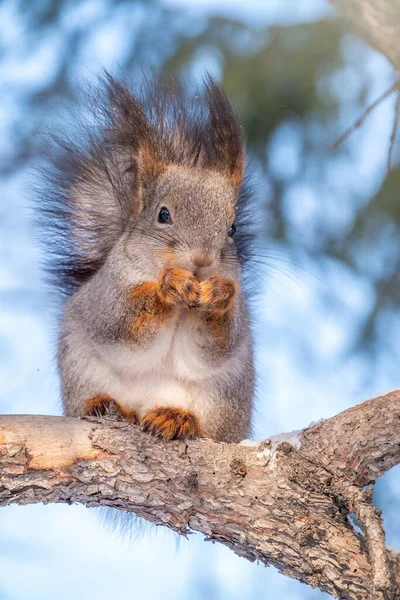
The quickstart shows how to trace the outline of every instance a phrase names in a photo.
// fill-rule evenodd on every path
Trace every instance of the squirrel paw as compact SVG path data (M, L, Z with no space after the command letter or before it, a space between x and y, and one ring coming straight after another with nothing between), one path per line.
M197 307L199 296L199 279L189 271L171 268L167 268L163 272L160 279L160 287L159 292L161 297L166 304L193 307Z
M141 426L142 431L148 432L156 436L166 440L195 438L204 436L198 417L194 414L183 409L166 407L158 407L147 412L143 419Z
M85 401L85 415L90 416L100 417L110 413L113 409L114 401L110 397L99 395L89 399Z
M200 283L199 310L215 313L223 314L231 308L237 295L237 285L233 280L226 278L217 276L213 276L207 280Z
M116 415L121 416L125 419L130 421L134 424L139 424L139 415L136 409L126 409L111 398L105 395L99 395L90 399L85 402L85 415L99 417L107 415Z

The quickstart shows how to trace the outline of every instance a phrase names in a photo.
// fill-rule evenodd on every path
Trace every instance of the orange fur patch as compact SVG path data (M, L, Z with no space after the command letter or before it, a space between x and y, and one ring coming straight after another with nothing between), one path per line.
M131 320L129 321L126 336L129 338L136 338L142 336L145 338L147 330L160 328L165 322L166 314L170 312L170 307L166 306L158 294L158 282L147 282L135 287L128 295L127 304L135 304L135 310Z
M245 171L245 163L242 155L238 160L233 170L230 174L230 179L232 183L235 188L239 188L242 184Z
M225 318L225 315L204 315L206 326L207 324L208 329L214 338L218 346L218 351L222 353L226 351L229 347L230 341L230 327L228 322Z
M163 307L161 303L157 294L158 282L145 282L132 289L128 295L128 301L137 302L139 303L139 307L142 308L150 313L158 311L162 313Z
M206 311L216 315L222 315L229 311L233 305L238 293L238 286L233 280L217 276L214 276L207 280L200 283L200 287L199 306L200 310Z
M158 253L157 253L160 257L163 260L164 264L177 264L177 256L175 252L171 249L166 249L168 250L163 250Z
M161 273L159 293L162 299L167 305L174 306L178 306L197 307L199 294L199 279L189 271L171 268L167 268Z
M140 148L139 153L139 163L141 167L146 174L152 178L158 177L165 171L166 167L165 163L163 163L159 155L153 148L147 146Z
M195 438L204 436L198 417L192 412L177 408L163 407L158 407L147 412L141 424L141 429L165 440Z

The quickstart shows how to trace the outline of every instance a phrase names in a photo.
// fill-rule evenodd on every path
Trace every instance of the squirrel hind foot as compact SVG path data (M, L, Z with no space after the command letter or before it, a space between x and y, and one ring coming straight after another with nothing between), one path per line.
M88 416L101 417L109 415L110 416L118 416L130 421L134 424L139 424L140 419L138 411L135 409L126 409L113 399L107 395L98 395L85 401L85 415Z
M100 417L104 416L108 414L112 411L114 403L113 399L106 395L99 395L88 399L85 403L85 415L88 416Z
M142 431L150 433L160 438L167 440L179 439L179 440L205 437L198 418L194 413L179 408L163 407L158 407L147 412L144 417L141 424Z

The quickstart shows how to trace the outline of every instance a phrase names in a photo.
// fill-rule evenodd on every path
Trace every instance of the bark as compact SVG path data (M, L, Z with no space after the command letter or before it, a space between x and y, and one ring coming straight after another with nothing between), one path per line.
M400 46L399 41L400 19L400 4L399 0L331 0L331 4L336 8L352 30L362 38L368 44L387 57L397 71L400 71Z
M184 535L197 531L203 533L207 540L222 542L243 557L277 567L282 573L343 599L399 599L400 566L397 556L386 549L380 514L371 502L371 488L364 487L400 461L400 391L395 391L364 403L299 432L284 434L254 445L221 444L206 440L179 442L162 442L144 433L136 426L110 418L81 420L61 417L22 415L0 417L0 505L59 502L78 502L89 507L110 506L125 511L131 511L152 522L165 525ZM351 523L355 514L362 532Z

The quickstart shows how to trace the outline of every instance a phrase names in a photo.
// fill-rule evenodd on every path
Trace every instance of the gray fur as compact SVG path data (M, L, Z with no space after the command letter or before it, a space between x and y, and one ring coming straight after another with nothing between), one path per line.
M142 306L127 303L128 292L144 282L157 281L164 267L170 266L194 272L201 281L215 275L233 279L241 287L241 269L235 243L227 234L235 215L237 193L227 176L214 170L170 165L155 182L144 191L143 210L131 220L95 274L82 284L67 301L62 316L58 357L65 415L82 416L85 411L85 400L100 394L107 394L123 405L135 406L141 413L151 408L151 402L147 397L146 382L154 386L153 407L165 404L163 393L167 395L168 405L172 406L177 392L176 407L187 408L198 414L207 436L220 441L237 442L250 436L254 385L253 355L247 301L241 289L232 310L225 316L226 344L222 347L209 325L207 317L195 308L179 308L173 311L162 326L148 330L146 334L126 339L123 333L131 320L137 318ZM173 225L158 224L157 216L161 206L166 206L172 214ZM212 264L201 267L195 266L190 255L194 252L202 252ZM103 195L111 194L111 190L104 187ZM170 253L167 259L161 255L166 251ZM74 194L81 193L78 185ZM87 184L84 193L90 193ZM105 201L100 193L99 202Z

